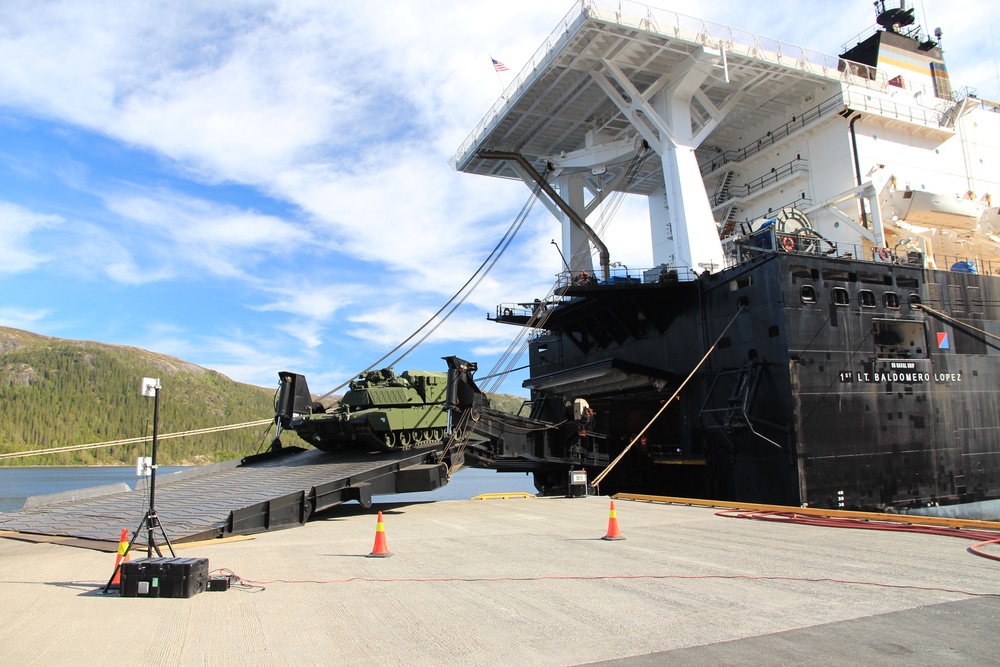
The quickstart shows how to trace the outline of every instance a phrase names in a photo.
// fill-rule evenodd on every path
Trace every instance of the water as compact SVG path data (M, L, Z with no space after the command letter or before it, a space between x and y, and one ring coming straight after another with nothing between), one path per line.
M0 512L8 512L20 509L27 497L93 487L124 482L132 488L136 487L137 480L134 467L121 466L117 467L62 467L0 468ZM520 473L497 473L491 470L477 469L463 469L454 475L448 485L434 491L373 497L374 502L395 502L467 499L483 493L508 492L519 492L536 493L531 476ZM181 470L186 468L161 466L158 470L158 476Z
M124 482L132 488L136 488L137 480L134 466L109 466L107 467L54 467L0 468L0 512L14 511L22 507L27 497L74 490ZM185 469L184 467L174 467L162 466L158 468L158 475Z
M373 496L373 502L398 502L448 500L464 500L486 493L509 493L522 492L536 494L532 476L524 473L499 473L492 470L471 468L461 470L453 476L447 485L434 491L380 496Z

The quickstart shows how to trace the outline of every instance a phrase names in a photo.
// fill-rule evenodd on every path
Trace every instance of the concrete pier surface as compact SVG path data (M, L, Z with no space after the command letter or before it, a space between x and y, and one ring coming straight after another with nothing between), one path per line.
M950 537L791 525L722 517L714 509L615 500L617 520L624 541L607 541L609 498L522 498L338 507L303 527L184 548L177 556L209 558L209 570L228 569L252 585L180 599L123 598L102 593L116 555L62 545L0 539L0 589L3 598L0 662L5 665L534 665L608 664L613 665L931 665L997 664L996 636L1000 623L1000 562L969 554L967 541ZM382 510L389 558L371 558L378 510Z

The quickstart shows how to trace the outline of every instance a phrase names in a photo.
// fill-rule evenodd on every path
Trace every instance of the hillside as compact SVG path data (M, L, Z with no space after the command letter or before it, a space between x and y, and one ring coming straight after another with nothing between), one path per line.
M100 442L152 435L153 399L141 396L141 378L157 377L161 380L159 427L160 434L267 419L273 415L274 390L235 382L223 375L179 359L131 347L53 338L0 326L0 453ZM266 426L207 435L164 440L158 446L158 462L165 465L200 464L239 457L257 451L270 437ZM4 465L55 465L134 464L137 456L150 454L148 443L0 461Z
M1 460L0 465L134 465L137 456L150 456L153 410L153 399L141 396L141 379L148 376L161 379L159 429L162 434L262 420L273 417L275 390L236 382L219 373L176 358L132 347L54 338L0 326L0 454L147 436L145 443ZM159 441L157 462L164 465L200 465L244 456L265 449L273 437L273 427L264 426ZM516 413L521 406L522 398L500 394L490 396L494 408ZM307 446L292 431L281 434L284 445Z

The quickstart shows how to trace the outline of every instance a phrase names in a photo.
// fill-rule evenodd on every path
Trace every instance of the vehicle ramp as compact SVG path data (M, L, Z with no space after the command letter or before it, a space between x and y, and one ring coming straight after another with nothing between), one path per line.
M353 499L368 508L374 495L434 490L448 482L448 467L439 461L443 445L393 452L351 452L334 454L288 446L276 452L156 477L155 511L171 543L215 538L236 534L248 534L302 525L318 512ZM13 531L26 538L31 535L64 538L57 541L101 548L101 541L117 545L123 527L131 534L143 523L149 500L148 486L142 484L138 489L82 499L75 492L30 498L22 510L0 514L0 531Z

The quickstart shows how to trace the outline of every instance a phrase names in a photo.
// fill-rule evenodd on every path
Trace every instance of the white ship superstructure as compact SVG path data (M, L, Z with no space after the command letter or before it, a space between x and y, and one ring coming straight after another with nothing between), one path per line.
M880 24L860 35L837 57L635 3L583 0L566 18L455 157L456 168L470 172L528 179L523 169L479 151L515 149L556 187L562 199L586 220L613 189L648 197L653 263L678 269L681 276L716 271L735 262L733 239L769 223L832 256L850 255L878 260L880 248L939 269L961 264L992 273L989 262L1000 258L1000 214L991 197L1000 195L1000 107L950 83L939 43L912 26L912 9L876 3ZM593 270L588 234L555 205L546 202L563 223L563 245L567 262L575 269ZM644 149L654 154L636 166Z

